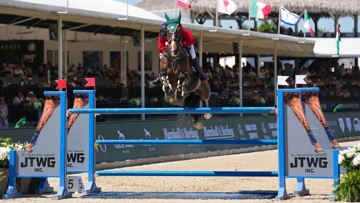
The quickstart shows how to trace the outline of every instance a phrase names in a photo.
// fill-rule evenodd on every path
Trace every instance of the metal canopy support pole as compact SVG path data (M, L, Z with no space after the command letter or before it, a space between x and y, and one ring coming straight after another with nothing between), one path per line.
M203 66L203 34L200 30L199 49L199 63L202 68ZM203 103L201 99L200 100L200 107L203 107Z
M277 105L277 87L278 89L277 80L277 74L278 66L277 61L278 63L277 56L277 41L275 41L274 50L274 85L275 83L274 92L274 104Z
M126 40L126 36L121 36L121 40L123 43L123 47L122 62L123 64L122 65L121 80L123 83L126 88L127 86L127 58L126 49L127 51L126 43L127 45Z
M145 37L144 30L144 26L142 23L141 28L141 96L142 108L145 108L145 72L144 74L145 70ZM145 114L142 114L142 120L145 120Z
M239 91L240 107L244 106L243 105L243 92L242 90L243 86L242 77L243 79L242 70L243 72L242 67L242 39L240 36L238 39L239 58L239 72L238 76L239 78L238 77L239 85ZM244 114L240 113L240 117L244 116L242 115Z
M201 67L203 67L203 32L200 32L199 47L199 62Z
M67 41L66 30L64 30L63 33L63 59L64 71L63 69L64 74L64 78L67 79L67 68L69 64L67 64L68 57L67 54Z
M59 15L58 20L58 79L63 79L63 57L62 40L62 15ZM58 89L61 91L62 91L62 89Z
M256 64L257 64L256 70L257 68L257 74L258 76L260 72L261 62L261 55L259 54L258 53L256 58L257 60Z

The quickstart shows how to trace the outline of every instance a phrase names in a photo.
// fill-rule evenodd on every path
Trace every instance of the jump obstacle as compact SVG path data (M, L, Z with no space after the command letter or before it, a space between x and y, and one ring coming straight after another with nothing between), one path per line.
M69 112L76 114L88 114L89 153L88 176L89 181L86 188L83 193L87 194L96 193L100 191L96 186L95 179L95 174L98 176L216 176L227 177L231 176L240 177L244 176L263 177L279 177L279 183L278 195L275 200L281 200L289 198L286 189L286 178L297 178L298 184L295 194L302 195L309 194L309 190L305 188L304 178L322 178L333 179L335 188L339 177L339 166L337 163L338 150L326 150L331 152L319 157L314 153L311 144L310 146L311 150L302 149L303 153L308 155L308 157L297 157L303 154L292 154L292 146L300 144L297 142L293 143L289 143L289 138L290 134L295 134L298 132L289 132L289 123L296 127L293 123L299 123L293 117L292 113L284 103L283 98L284 93L318 92L319 88L298 88L296 89L278 89L278 133L277 140L95 140L95 114L167 114L184 113L189 114L212 113L230 114L231 113L268 113L274 110L276 107L231 107L199 108L120 108L108 109L94 108L95 93L91 90L77 90L76 93L89 94L89 108L75 109L69 109ZM135 144L142 145L146 144L167 145L187 145L192 144L203 145L212 144L216 145L227 144L242 144L247 145L251 144L262 145L278 145L278 171L137 171L107 170L95 171L95 163L94 142L100 145L115 144ZM54 177L60 177L60 186L57 194L53 199L60 199L70 197L66 189L65 183L67 171L65 161L66 150L61 147L60 153L62 153L60 164L62 163L62 168L60 175ZM304 167L292 168L288 166L292 164L290 160L295 158L311 160L317 162L320 158L327 166L309 165L304 170ZM16 168L19 164L16 160L16 156L15 151L11 151L11 157L10 170ZM16 187L10 184L6 198L19 197L14 195ZM61 146L66 146L66 131L62 130L60 134L60 140ZM15 171L9 175L12 183L15 177L24 177L25 175ZM309 144L306 137L303 147L307 148ZM334 201L334 196L330 195L330 200ZM64 120L59 125L63 127ZM310 111L306 111L306 116ZM302 133L300 127L299 132Z

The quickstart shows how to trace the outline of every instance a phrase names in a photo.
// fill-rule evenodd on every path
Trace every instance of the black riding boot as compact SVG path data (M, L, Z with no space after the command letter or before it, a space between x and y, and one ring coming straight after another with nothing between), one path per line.
M199 62L198 58L194 58L196 59L193 59L193 65L198 74L201 81L203 82L207 82L209 79L207 75L203 73L203 71L199 63Z

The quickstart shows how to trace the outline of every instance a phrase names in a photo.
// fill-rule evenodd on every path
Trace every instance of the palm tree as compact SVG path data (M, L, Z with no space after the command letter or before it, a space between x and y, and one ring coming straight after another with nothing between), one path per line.
M257 30L260 32L272 32L272 30L277 28L276 24L272 21L268 22L270 21L266 20L262 22L260 26L259 26Z

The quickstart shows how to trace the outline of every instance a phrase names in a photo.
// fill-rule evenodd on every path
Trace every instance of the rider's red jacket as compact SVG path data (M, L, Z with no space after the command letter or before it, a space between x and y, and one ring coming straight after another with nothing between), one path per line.
M196 41L191 32L183 27L182 28L182 36L183 42L182 40L183 46L190 46L196 43ZM159 53L161 53L168 48L166 43L167 41L167 39L166 38L162 38L159 33L158 38L158 49Z

